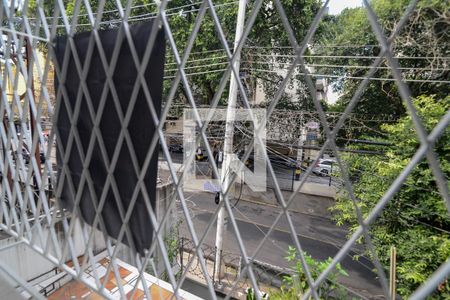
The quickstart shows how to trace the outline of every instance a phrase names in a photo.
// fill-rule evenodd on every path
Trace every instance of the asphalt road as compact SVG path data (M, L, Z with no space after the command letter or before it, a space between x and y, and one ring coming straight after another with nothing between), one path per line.
M294 245L293 238L286 216L281 217L279 222L264 243L256 256L253 254L268 232L281 210L277 207L258 204L241 200L233 210L237 226L248 256L253 256L257 260L281 267L291 267L285 259L288 247ZM323 260L334 256L346 240L347 230L336 226L329 218L303 213L290 212L292 223L303 250L316 259ZM342 276L338 280L347 287L367 297L373 297L382 293L375 275L372 271L373 265L369 260L363 257L356 261L351 256L356 253L353 252L342 261L343 268L349 273L348 277ZM188 207L193 221L197 236L202 237L217 207L214 202L214 194L202 193L186 194ZM240 254L239 248L233 226L229 221L224 238L224 251L229 253ZM212 247L215 243L215 223L203 242ZM191 236L183 222L180 227L180 233L187 238ZM328 203L328 199L324 198L322 203ZM305 195L304 201L311 200ZM354 248L354 251L358 252L362 249ZM315 205L321 205L316 200Z

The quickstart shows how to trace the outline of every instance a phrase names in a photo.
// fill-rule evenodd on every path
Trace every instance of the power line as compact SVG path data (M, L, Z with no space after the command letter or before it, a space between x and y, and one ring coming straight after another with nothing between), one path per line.
M164 12L170 11L177 10L188 7L192 7L196 5L199 5L203 3L203 1L199 1L201 2L197 2L179 6L165 9ZM143 4L132 6L130 7L130 11L140 8L146 7L157 6L157 3L152 2L152 3ZM111 13L116 13L120 11L119 9L113 9L111 10L103 11L102 14L103 15ZM151 12L143 14L139 15L135 15L138 16L143 16L151 14L155 15L158 13L154 12ZM78 13L77 18L86 16L90 16L91 15L86 13L84 14L79 14ZM56 17L45 17L46 20L52 20ZM28 18L28 20L34 20L41 19L43 18ZM96 16L98 13L93 11L92 16ZM61 16L59 16L55 19L59 19L64 18ZM117 19L113 19L113 21L119 20ZM167 1L170 3L171 1L172 0ZM226 3L230 3L232 2L228 2ZM70 16L73 17L75 16Z
M226 56L219 56L217 57L203 58L191 60L186 62L187 63L192 63L202 61L207 61L216 59L220 59L229 58ZM165 66L172 65L177 65L177 63L175 62L171 63L166 63ZM199 67L201 66L200 64Z
M303 55L300 57L309 58L330 58L334 59L338 58L351 59L376 59L379 57L377 56L368 56L346 55ZM434 56L431 57L427 56L395 56L392 58L399 59L434 59L450 60L450 57L446 57ZM263 57L277 57L296 58L297 56L298 55L282 54L275 54L277 53L267 54L253 53L253 55Z
M148 20L158 18L158 14L157 12L155 13L147 13L139 15L131 16L127 19L128 22L132 22ZM122 23L124 20L120 18L116 19L99 22L99 25L112 24ZM186 10L182 10L178 12L166 14L167 17L178 15L180 15L180 13L185 13L196 12L200 10L199 8L197 9ZM232 2L228 2L221 4L213 5L213 8L219 8L227 6L238 3L240 1L230 1ZM92 26L92 24L88 23L83 23L81 24L77 24L77 27L86 26ZM181 7L177 7L177 8L168 9L163 12L165 12L173 10L177 10ZM58 25L55 27L65 27L65 25ZM189 4L190 7L194 4ZM211 8L208 5L207 9Z
M357 69L359 68L364 69L368 69L372 68L371 66L351 65L344 65L322 64L306 64L305 67L315 67L338 68L350 68ZM428 67L430 68L416 67L418 68L412 67L400 67L399 70L427 71L450 71L450 68L436 68ZM243 61L243 63L256 64L263 64L270 65L274 64L281 65L286 65L291 66L291 63L283 63L263 61ZM219 56L217 57L205 58L190 60L185 63L193 63L203 61L214 60L219 59L217 60L223 59L228 57L226 56ZM185 69L194 68L198 68L207 67L220 64L226 64L229 62L222 62L220 63L215 63L203 65L198 65L189 67L185 67ZM380 66L375 69L391 70L391 67L384 67ZM175 65L178 63L166 63L165 66L171 65ZM169 69L168 71L175 71L179 69ZM200 51L196 53L201 53Z
M221 63L205 64L207 65L195 66L185 67L182 69L186 70L189 69L204 68L228 64L228 62L219 62ZM180 69L174 68L176 69L170 69L164 71L166 72L175 72L179 70Z
M316 64L312 63L310 64L306 64L306 66L317 67L326 67L333 68L337 67L344 68L357 68L368 69L372 68L371 66L355 65L331 64ZM422 67L399 67L398 70L412 70L449 71L450 68L444 68ZM248 61L242 61L246 63L263 64L293 65L291 64L293 63L285 62L255 61ZM208 57L199 59L195 59L187 61L186 63L194 63L194 62L228 58L227 56L223 55L224 56L212 57ZM217 49L201 51L191 53L191 55L200 55L208 53L221 52L226 50L221 48ZM256 54L257 56L270 57L270 58L279 56L286 57L297 57L294 55L288 55L274 54L272 55ZM430 59L434 57L410 57L396 57L399 59ZM351 58L361 59L366 58L378 58L374 56L346 56L344 57ZM389 70L392 67L386 66L379 66L375 69L385 69ZM301 56L304 57L308 57L312 58L317 57L324 57L324 56L311 55L309 56ZM330 56L325 57L333 58L342 58L343 56ZM450 59L450 57L435 57L438 59ZM168 63L165 65L176 65L176 63Z
M358 45L336 45L338 44L332 45L316 44L312 44L308 47L313 49L326 48L367 48L382 47L378 44ZM244 48L255 49L285 49L294 51L295 49L291 46L257 46L251 45L253 46L247 46ZM407 46L410 48L416 48L413 46Z
M361 59L375 59L379 56L353 56L331 55L302 55L302 57L309 58L338 58ZM393 58L405 60L406 59L419 59L423 60L430 59L437 59L450 60L450 57L443 57L435 56L437 57L419 56L397 56ZM267 57L271 58L276 57L290 57L294 58L298 56L294 55L280 54L275 53L269 54L262 54L256 53L255 56L262 57ZM346 65L322 64L306 64L313 66L334 66L354 68L359 68L357 67L366 68L371 68L370 66ZM196 52L190 54L203 54L213 52L217 52L226 51L222 48ZM421 69L428 69L422 67L418 68L410 67L402 67L398 69L412 70ZM271 62L263 61L259 63L268 64ZM380 66L379 69L385 68L390 70L390 67L384 67ZM276 62L278 64L288 64L290 63ZM214 58L203 58L203 60L214 59ZM447 68L441 68L440 70L450 70ZM436 70L436 68L429 68L432 70ZM248 48L246 45L244 48ZM252 62L250 61L244 61L247 62ZM257 61L253 61L256 63Z
M377 59L379 56L370 56L348 55L302 55L302 57L313 58L315 57L320 58L333 58L364 59ZM437 59L450 60L450 57L434 56L396 56L393 58L400 59ZM272 54L261 54L257 53L253 55L265 57L290 57L294 58L297 57L296 55L286 54L270 53ZM210 52L215 52L226 51L222 48L217 48L219 49L215 49L209 50L196 52L190 54L202 54ZM275 49L284 48L282 47L262 47L260 48ZM244 46L243 49L253 49L253 46ZM369 67L367 66L361 66L364 67ZM377 68L382 68L381 66ZM388 66L384 68L389 68ZM444 69L447 70L449 69Z
M354 65L324 64L305 64L305 66L310 67L316 67L337 68L354 68L369 69L373 68L370 66ZM397 69L402 70L420 70L441 71L450 71L450 68L434 68L430 67L426 68L422 67L400 67ZM288 65L292 65L292 63L284 62L286 63L280 62L279 62L257 61L242 61L246 63L263 64L269 64ZM383 67L384 66L377 66L379 67L375 67L375 69L385 69L389 70L393 68L387 66Z
M317 44L315 45L313 44L309 46L312 48L318 47L323 48L353 48L372 47L378 47L380 46L376 44L368 45L325 45ZM295 49L291 46L248 46L245 48L258 49Z
M370 69L373 67L369 66L355 65L323 64L305 64L306 67L316 67L337 68ZM397 69L402 70L425 71L450 71L450 68L438 68L426 67L428 68L420 67L400 67ZM244 61L242 62L251 64L282 65L286 65L290 66L293 64L288 62L284 63L280 62L258 61ZM194 63L202 61L217 60L229 58L226 56L218 56L216 57L210 57L190 60L185 63ZM195 67L199 68L207 66L214 65L215 64L200 65L202 64L191 67ZM375 69L383 69L390 70L392 67L386 67L380 66ZM172 65L177 65L176 61L171 63L166 63L165 66ZM211 52L217 52L217 50L213 50L209 51L205 51L204 53ZM170 69L166 71L173 71L178 69ZM197 55L204 52L196 52Z
M303 73L298 73L295 75L302 75L315 77L326 78L354 79L361 80L370 79L368 80L386 81L390 81L394 82L397 80L393 78L371 77L347 76L325 74L311 73L307 74ZM415 79L406 79L406 78L402 81L409 82L435 83L450 83L450 81L440 80ZM200 75L219 72L223 72L227 70L227 68L223 69L220 69L204 71L199 72L187 73L186 76ZM268 70L249 68L242 68L241 70L261 72L270 73L275 73L281 75L278 71ZM164 79L168 79L175 78L175 74L170 76L165 76ZM284 68L280 70L285 70Z
M315 111L299 110L297 111L293 110L279 109L275 109L271 115L269 121L280 113L280 117L290 119L295 118L297 114L298 116L302 115L308 118L313 118L318 120L318 113ZM388 122L393 122L397 121L393 118L383 119L371 119L366 117L371 115L378 118L378 114L370 113L365 114L351 113L349 115L349 121L354 121L369 122L367 121L383 123ZM335 112L327 112L327 116L332 118L336 118L336 119L341 117L343 113L341 112ZM192 108L190 106L184 103L172 103L172 107ZM198 105L197 108L210 108L210 105ZM218 105L215 109L225 109L226 107ZM171 120L166 121L171 123Z
M226 50L222 48L219 49L207 50L195 52L191 52L190 55L202 54L216 52L221 52ZM232 43L229 44L232 45Z
M228 69L221 69L217 70L213 70L200 72L188 73L185 75L188 76L201 75L211 73L219 72L223 72L227 70ZM172 76L164 76L163 79L171 79L177 77L174 75Z
M384 81L393 81L393 82L397 81L396 79L392 78L374 77L370 77L339 75L322 74L312 73L304 74L306 73L298 73L295 75L302 75L315 77L328 78L354 79L363 80L367 79L371 80ZM439 83L450 83L450 81L440 80L417 79L407 79L405 78L401 80L406 82ZM271 73L275 73L279 74L279 72L278 71L258 69L246 68L241 70L246 70L253 71ZM281 70L285 70L287 69L283 69Z
M148 6L155 6L158 4L154 3L146 3L148 4L144 4L133 6L132 5L131 10ZM102 15L112 13L119 12L119 9L114 9L112 10L103 11L102 14ZM56 17L45 17L46 20L61 19L63 18L63 16L60 16ZM86 14L78 14L77 17L90 16L90 14ZM43 18L28 18L28 20L34 20L41 19ZM93 11L92 15L95 16L99 13ZM166 11L169 10L168 8Z

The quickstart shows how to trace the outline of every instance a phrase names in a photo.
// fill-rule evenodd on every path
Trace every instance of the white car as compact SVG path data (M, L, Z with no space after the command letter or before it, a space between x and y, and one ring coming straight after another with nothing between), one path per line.
M313 170L314 173L321 176L328 176L332 173L333 169L336 169L337 167L337 162L332 159L319 159L316 164Z

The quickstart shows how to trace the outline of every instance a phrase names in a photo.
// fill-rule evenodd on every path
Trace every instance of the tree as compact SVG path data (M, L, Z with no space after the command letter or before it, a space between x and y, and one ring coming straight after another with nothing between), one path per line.
M249 99L254 97L257 86L262 86L268 99L272 99L280 84L282 77L278 74L270 71L282 68L291 58L277 56L293 52L281 47L292 46L275 5L272 1L264 1L249 35L242 53L241 66L241 78ZM219 83L228 64L226 53L217 33L217 29L208 9L203 19L186 66L185 70L194 99L198 105L209 105L218 89ZM171 0L167 5L166 14L177 49L182 54L186 47L194 26L201 2L190 0ZM304 0L298 1L282 0L286 14L299 42L304 37L315 15L322 4L320 0ZM235 31L238 3L227 0L218 0L214 2L216 13L228 44L232 50ZM136 0L133 4L129 20L131 24L155 18L158 8L152 0ZM312 108L312 103L299 76L290 80L290 85L294 87L295 96L284 95L284 101L279 105L287 107L284 103L294 100L298 103L293 108ZM106 1L103 11L101 29L115 28L121 26L120 15L115 1ZM176 64L172 49L168 44L167 50L164 89L166 96L171 85L171 80L176 73ZM86 4L82 1L79 8L77 32L91 30ZM185 104L189 99L183 84L178 84L175 103ZM76 1L72 0L63 1L68 19L72 20L75 10ZM41 5L47 17L53 16L55 9L55 2L45 1ZM27 16L37 16L36 0L31 0L27 10ZM96 13L99 4L99 0L89 0L92 12ZM226 104L227 98L227 88L220 99L220 104ZM247 17L256 1L248 0ZM62 26L57 31L61 34L67 34ZM59 18L59 24L63 25L63 19ZM251 46L262 47L259 51ZM123 6L128 2L121 0ZM41 45L44 49L48 45ZM268 51L263 50L266 46Z
M449 92L448 84L437 82L441 80L447 80L449 76L448 61L442 58L449 55L448 43L449 5L444 1L420 1L404 27L399 33L392 46L393 54L399 58L402 73L405 79L418 80L427 80L431 82L408 82L413 98L422 95L435 95L439 98L446 96ZM379 55L380 47L371 27L365 8L345 9L337 18L330 18L327 27L329 33L327 38L322 38L322 44L315 47L318 54L342 57L314 60L320 64L332 64L347 67L321 67L317 69L321 72L341 77L332 80L336 90L342 94L334 109L342 111L346 106L354 94L361 80L346 78L347 76L360 77L366 74L373 59L365 57L374 57ZM394 81L371 80L359 103L355 108L353 112L369 116L377 115L378 119L397 119L404 116L405 110L398 92L398 87ZM385 35L389 36L404 13L406 7L410 1L406 0L397 1L379 0L373 0L369 2L377 14ZM381 78L392 78L388 63L384 60L374 77Z
M243 65L244 69L248 68L248 75L253 81L253 86L255 91L257 83L262 85L266 96L266 101L265 105L270 105L273 98L277 92L285 75L284 72L294 60L292 45L285 27L277 9L272 1L266 1L263 5L248 40L248 46L244 54L247 64ZM302 42L308 31L314 18L323 4L322 1L312 0L283 0L281 2L294 35L298 43ZM289 80L287 86L292 92L288 93L284 92L276 108L278 109L301 110L314 110L314 105L311 97L307 89L304 77L297 72ZM326 31L325 21L321 21L316 31L314 40L320 40L322 36ZM311 52L308 48L306 54ZM324 20L329 19L325 15Z
M281 75L272 71L282 68L291 58L284 57L285 54L292 54L291 50L283 48L291 45L277 9L271 1L264 1L246 41L241 58L241 79L247 95L250 100L254 97L258 86L262 86L267 99L272 99L278 89L282 79ZM203 21L193 47L192 62L187 65L190 74L199 73L188 78L199 104L210 104L223 75L223 70L228 66L223 47L219 39L211 16L207 13ZM300 1L282 0L283 7L294 31L296 37L300 42L305 35L314 17L321 5L321 0L304 0ZM230 5L229 1L214 1L220 22L229 45L232 49L235 31L237 11L237 5ZM178 49L184 49L194 23L196 13L192 13L190 19L187 15L173 16L171 20L171 27ZM295 86L296 99L286 94L282 97L282 107L306 108L305 101L310 100L304 85L299 77L295 77L290 80L291 87ZM255 1L248 1L247 20ZM226 104L227 98L227 90L225 89L220 104ZM187 1L171 1L172 6L180 6ZM186 101L180 86L180 95ZM193 6L198 9L200 3ZM294 101L299 104L290 105Z
M401 188L385 208L374 224L370 227L370 231L377 255L387 271L389 267L389 250L392 245L397 246L398 293L404 297L408 296L422 283L444 262L450 257L450 222L444 202L438 191L434 177L425 159L416 166ZM354 192L364 217L368 215L393 181L408 163L419 146L419 141L410 117L406 115L393 124L380 126L387 137L385 141L393 145L384 156L361 156L347 155L345 159L354 182ZM438 123L440 119L450 108L450 96L440 99L436 97L421 96L415 99L415 104L428 132ZM333 209L338 225L349 223L354 230L358 225L353 205L344 188ZM448 128L433 147L440 159L440 166L447 179L450 175L450 131ZM432 299L447 299L450 295L450 285L447 279L434 294Z

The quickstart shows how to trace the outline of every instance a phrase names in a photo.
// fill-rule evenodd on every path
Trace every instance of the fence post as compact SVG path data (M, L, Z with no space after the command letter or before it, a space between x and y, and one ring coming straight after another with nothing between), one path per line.
M390 298L393 300L395 300L396 296L396 247L394 246L392 246L390 250Z

